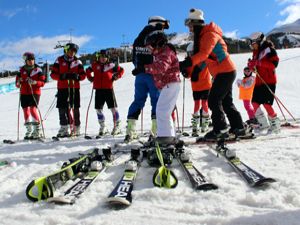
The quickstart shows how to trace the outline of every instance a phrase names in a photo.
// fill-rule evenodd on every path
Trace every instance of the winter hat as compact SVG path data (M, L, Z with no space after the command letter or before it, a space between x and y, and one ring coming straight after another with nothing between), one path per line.
M204 12L202 10L198 9L191 8L193 9L190 9L189 15L187 19L185 19L185 25L188 26L189 24L196 25L200 25L204 24Z
M148 25L157 26L155 25L160 24L164 26L164 29L169 29L169 25L170 23L168 19L167 21L164 17L158 16L153 16L149 17L148 21Z
M249 37L250 41L250 44L256 43L259 44L263 41L265 37L263 33L261 32L256 32L252 33Z

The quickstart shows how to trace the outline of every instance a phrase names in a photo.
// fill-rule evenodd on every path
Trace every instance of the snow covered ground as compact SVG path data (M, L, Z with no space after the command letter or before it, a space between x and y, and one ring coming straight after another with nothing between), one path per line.
M146 160L142 163L133 192L133 202L130 207L122 210L114 210L107 206L105 199L119 179L124 168L123 162L128 158L127 154L122 155L119 163L105 171L74 205L61 206L44 202L32 203L25 197L25 189L31 180L50 173L58 169L63 162L81 152L85 152L94 147L100 148L123 139L123 136L108 139L96 140L86 140L82 138L70 141L39 143L20 143L13 145L0 144L0 158L15 161L18 165L0 170L0 224L43 224L47 225L62 224L83 224L87 225L100 224L170 224L233 225L300 225L300 129L283 129L281 133L269 140L257 140L249 142L230 144L229 147L235 149L243 161L263 174L274 178L278 181L265 189L255 189L248 186L243 181L222 158L218 158L206 145L193 146L191 150L194 163L204 175L219 186L218 190L206 192L194 191L176 161L173 166L174 171L179 178L179 183L176 189L162 189L152 186L152 176L155 169L148 166ZM300 108L299 104L300 88L300 49L278 50L281 62L277 71L278 75L278 86L276 94L279 98L296 118L300 118ZM19 95L17 91L0 96L0 139L17 139L18 99ZM133 88L134 78L131 74L132 64L122 64L126 71L124 77L116 82L115 89L124 132L127 110L133 98ZM50 82L44 86L40 103L40 109L43 117L54 99L56 91L56 82ZM81 88L81 110L82 132L84 132L87 108L91 94L91 84L87 81L83 81ZM185 89L184 108L184 125L189 126L193 105L190 83L187 79L181 90ZM44 122L45 132L47 139L56 134L59 127L57 109L54 109ZM89 110L88 133L94 135L98 132L98 127L93 102ZM231 55L236 64L239 78L243 77L242 70L251 54ZM143 131L150 129L150 105L148 101L144 110ZM247 119L242 103L238 98L238 88L234 86L234 100L244 119ZM183 92L181 92L178 102L179 122L182 124ZM112 128L112 115L106 108L107 127ZM21 121L20 138L24 136L25 130L23 126L23 112L20 116ZM278 115L283 118L277 106ZM284 110L285 117L290 118L288 114Z

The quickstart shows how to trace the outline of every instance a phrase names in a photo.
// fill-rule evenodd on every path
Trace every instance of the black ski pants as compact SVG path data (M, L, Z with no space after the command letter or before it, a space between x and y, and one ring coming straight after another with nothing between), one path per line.
M218 133L220 130L224 130L228 127L226 121L225 114L226 114L232 130L236 129L240 129L244 128L242 118L239 112L233 103L232 92L232 86L236 76L236 70L231 72L218 74L215 78L213 82L212 87L209 94L208 103L209 107L212 112L211 118L213 125L213 130Z

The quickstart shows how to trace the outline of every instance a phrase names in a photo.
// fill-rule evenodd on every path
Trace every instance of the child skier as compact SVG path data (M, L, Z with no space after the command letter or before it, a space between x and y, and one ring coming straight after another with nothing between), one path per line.
M209 118L208 99L209 91L212 85L211 79L211 75L206 64L202 63L201 65L196 65L193 67L189 67L183 75L185 77L191 79L191 85L193 93L194 105L194 111L192 115L192 136L199 136L199 131L198 127L200 121L201 132L205 132L208 130L210 117ZM187 47L187 55L191 57L194 53L194 46L191 42ZM202 116L199 115L200 107L202 108ZM201 121L198 119L201 118Z
M113 129L111 133L112 135L116 135L121 133L120 127L120 123L119 114L117 108L117 104L114 92L113 85L114 81L115 81L122 77L124 72L123 68L111 62L110 61L109 55L107 50L102 50L96 53L96 60L92 64L86 71L87 79L93 83L93 87L96 91L95 98L95 107L99 124L100 124L100 127L98 136L100 137L105 134L105 117L103 113L103 107L105 102L112 113L114 125ZM92 77L92 73L94 74Z
M244 75L243 79L238 79L237 81L237 85L239 88L239 99L243 100L243 104L245 109L246 109L249 119L249 120L246 121L247 124L253 126L258 125L258 122L256 118L255 117L255 113L252 105L251 102L252 97L255 84L255 76L253 76L251 71L250 71L249 67L245 67L243 71Z
M251 48L253 49L253 54L252 59L249 59L248 66L250 70L256 72L256 80L254 89L253 94L252 103L257 120L261 124L261 128L265 128L269 127L269 132L278 133L280 130L280 121L277 115L272 106L274 101L274 94L276 89L277 79L275 70L279 63L279 59L276 51L272 42L264 40L264 34L261 32L256 32L250 35ZM268 114L269 126L266 118L263 113L258 113L257 110L262 103Z
M133 70L133 74L141 72L144 72L152 75L156 86L160 90L160 94L157 103L156 108L157 130L157 139L158 143L163 145L174 144L176 140L175 137L175 133L173 121L171 115L176 103L179 94L180 88L180 77L179 64L175 49L170 43L169 45L166 35L161 31L154 31L147 35L145 41L146 45L152 52L153 56L153 62L150 64L144 65L144 68L137 68Z
M57 80L57 86L58 90L57 95L57 107L59 111L60 128L58 132L57 137L80 136L80 110L79 112L80 104L80 81L84 80L86 76L82 63L79 59L75 56L79 48L77 44L71 43L67 43L64 48L64 55L58 57L55 62L52 68L51 78L54 80ZM70 125L70 134L68 129Z
M24 139L38 139L42 137L41 130L41 119L38 113L37 108L39 103L41 92L41 87L43 87L45 83L46 78L41 69L35 62L35 57L33 53L29 52L26 52L22 55L25 62L25 65L20 68L20 73L16 77L16 87L20 88L20 96L21 106L23 110L25 123L26 131ZM32 119L29 118L32 117Z

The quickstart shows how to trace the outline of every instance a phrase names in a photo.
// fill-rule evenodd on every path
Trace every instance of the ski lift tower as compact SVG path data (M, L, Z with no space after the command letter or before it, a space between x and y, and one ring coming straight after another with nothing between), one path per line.
M125 36L123 33L122 38L123 36L123 42L122 42L120 47L124 49L124 63L128 62L127 61L127 48L129 48L129 43L125 42Z

